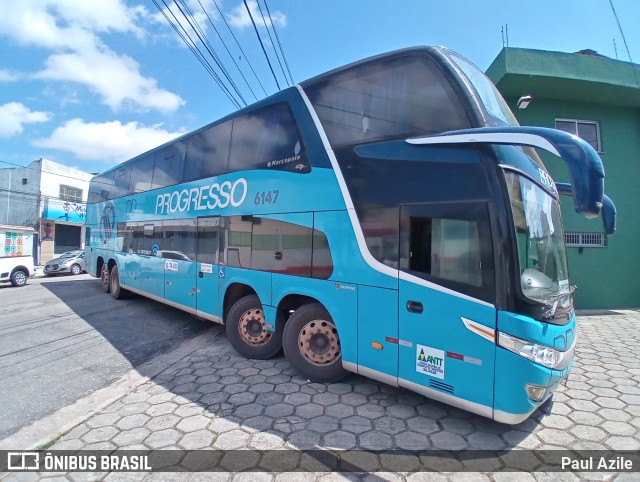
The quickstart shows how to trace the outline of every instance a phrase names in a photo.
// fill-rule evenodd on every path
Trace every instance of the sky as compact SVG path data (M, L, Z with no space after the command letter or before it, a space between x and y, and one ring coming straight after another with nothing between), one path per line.
M45 158L89 172L99 172L233 112L238 109L171 26L165 15L177 25L176 19L187 28L191 39L197 36L181 14L182 10L209 42L196 44L221 76L207 50L215 52L248 105L279 90L256 34L257 29L280 87L286 89L289 72L296 83L348 63L377 54L415 45L444 45L460 53L485 71L506 43L511 47L571 52L589 48L611 58L640 63L640 0L265 0L246 0L251 16L241 0L0 0L0 121L0 168L29 165L33 160ZM235 102L245 106L236 93Z

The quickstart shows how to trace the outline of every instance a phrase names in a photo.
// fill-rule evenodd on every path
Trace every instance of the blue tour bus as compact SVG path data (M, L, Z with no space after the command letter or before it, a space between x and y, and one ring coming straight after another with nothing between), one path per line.
M388 53L347 65L299 84L113 168L92 179L87 209L86 268L116 300L131 291L225 325L229 341L241 355L264 360L283 350L290 363L310 380L331 382L352 371L512 425L527 418L570 372L576 343L576 321L567 266L558 192L572 194L577 212L590 218L602 214L609 232L613 232L614 206L603 193L604 173L600 158L587 143L570 134L546 128L520 127L494 85L469 61L446 48L418 47ZM573 184L555 185L532 146L550 151L566 162Z

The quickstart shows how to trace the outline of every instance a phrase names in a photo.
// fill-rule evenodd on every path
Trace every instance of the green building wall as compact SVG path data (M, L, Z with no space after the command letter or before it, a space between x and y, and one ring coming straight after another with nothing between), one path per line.
M567 247L571 283L578 287L575 297L576 309L607 309L640 307L640 67L635 74L629 68L632 64L578 54L566 54L505 48L487 72L502 93L521 124L554 128L556 119L569 119L595 121L599 123L602 160L605 168L605 193L611 197L617 207L617 232L606 236L606 247ZM570 197L562 196L561 201L563 219L566 232L604 232L601 218L587 219L576 214ZM570 182L568 171L563 161L545 152L540 152L542 159L556 181ZM530 93L534 99L524 111L516 107L518 97ZM634 91L635 75L638 75L638 83ZM516 63L510 63L510 57L518 58Z

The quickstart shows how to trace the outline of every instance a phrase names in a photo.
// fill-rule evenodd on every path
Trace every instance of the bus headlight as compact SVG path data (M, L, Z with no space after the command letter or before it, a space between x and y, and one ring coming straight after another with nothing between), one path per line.
M498 342L499 346L541 365L552 369L563 370L572 361L575 348L575 340L571 347L566 351L560 351L553 348L541 345L500 332L499 331Z

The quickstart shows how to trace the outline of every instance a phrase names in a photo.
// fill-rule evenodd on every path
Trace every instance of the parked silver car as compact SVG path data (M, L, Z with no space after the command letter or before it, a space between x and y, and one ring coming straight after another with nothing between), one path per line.
M71 251L67 251L57 258L51 260L44 265L44 274L47 276L62 273L69 273L76 275L86 270L85 256L83 250L75 250Z

